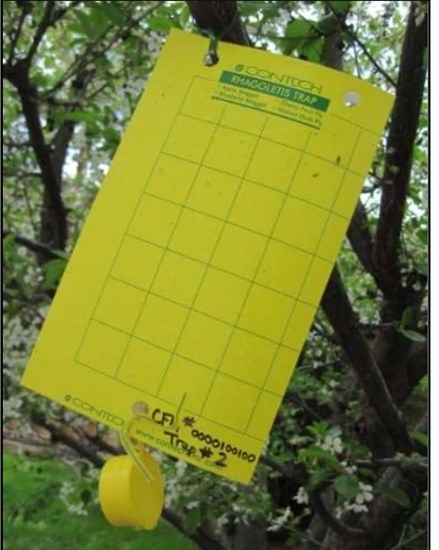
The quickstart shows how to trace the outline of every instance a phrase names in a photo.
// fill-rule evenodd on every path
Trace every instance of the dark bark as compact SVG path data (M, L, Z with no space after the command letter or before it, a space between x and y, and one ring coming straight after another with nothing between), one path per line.
M49 247L42 243L37 242L24 236L16 235L7 230L2 230L2 238L4 239L9 236L12 236L15 242L20 245L35 253L45 261L56 259L65 258L62 254L49 248Z
M322 306L339 339L342 346L353 367L369 401L377 413L383 425L392 439L395 449L408 453L412 452L413 444L407 432L405 425L388 389L379 367L376 362L368 344L358 327L358 321L352 309L349 299L343 286L337 268L335 268L332 273L322 300Z
M5 68L5 76L17 90L35 158L40 168L43 185L43 203L41 217L41 231L40 238L42 242L51 248L64 251L67 241L67 217L61 194L61 182L54 169L50 147L45 140L38 105L38 96L36 88L29 79L29 67L26 60L18 61L14 66Z
M37 425L41 426L50 432L52 443L60 443L70 448L78 453L78 455L83 457L90 461L95 467L100 468L103 466L105 461L100 455L93 451L90 445L81 443L78 439L70 436L66 431L66 430L58 426L53 422L45 419L44 415L39 414L34 416L34 419Z
M426 370L421 366L426 363L427 357L422 358L419 353L412 355L413 342L398 330L398 325L406 309L410 308L413 315L413 321L408 328L416 329L425 289L425 281L419 281L421 285L421 291L417 292L411 291L401 293L399 302L391 302L384 298L381 312L382 326L378 333L374 346L374 354L394 398L400 403L404 402L403 396L408 397L418 380L408 372L417 370L412 363L409 368L408 359L416 357L421 363L418 370ZM426 345L422 348L427 351Z
M426 359L416 355L420 362L419 369L407 363L413 343L391 325L400 321L404 312L409 307L412 311L412 326L408 327L415 329L425 291L426 277L414 270L409 274L404 287L401 276L399 255L402 225L411 175L414 149L416 140L426 76L424 57L428 36L428 18L427 14L421 24L416 24L416 2L412 2L402 49L401 60L396 92L396 97L391 119L387 145L384 179L388 183L383 188L381 198L380 213L374 248L374 263L381 276L386 282L386 287L380 313L383 328L379 331L375 344L374 351L377 361L381 368L391 391L397 401L402 402L411 392L419 378L410 374L416 371L422 372ZM419 291L412 290L415 284L421 286Z
M416 10L417 2L412 2L402 49L401 59L394 106L392 114L386 149L387 150L384 177L384 181L389 182L382 188L380 212L375 242L374 257L376 266L388 282L388 287L397 290L400 286L399 253L402 224L411 174L414 145L417 134L426 76L426 68L424 62L424 55L427 45L428 31L426 15L420 26L416 24Z
M381 437L379 438L381 454L388 455L394 448L408 452L412 449L412 443L408 435L403 422L372 353L368 343L358 328L358 322L337 269L335 268L325 291L321 304L338 338L339 343L350 360L354 371L365 392L367 401L363 408L363 419L366 425L366 430L374 432L373 427L380 427ZM359 200L348 232L353 248L364 267L380 281L374 266L372 237L368 228L367 216L362 204ZM342 15L337 14L338 28L325 39L324 58L325 65L341 71L343 64L342 52L339 46L341 39L341 33L345 26L346 13ZM393 446L388 443L388 434L393 441ZM332 11L329 4L327 10Z
M427 467L411 466L402 469L392 468L387 469L381 480L381 484L386 486L388 491L396 489L405 493L410 501L410 506L404 507L397 503L386 495L378 496L370 506L370 513L361 515L361 526L371 534L371 538L363 541L357 540L338 534L331 536L328 541L330 548L348 550L390 550L397 544L403 529L422 500L424 492L427 488Z
M201 549L206 550L224 550L224 546L204 530L200 528L193 534L188 534L184 527L183 523L177 514L172 510L168 509L164 509L162 516L167 521L186 536L195 542Z
M250 45L250 41L246 30L239 16L238 9L236 1L210 0L188 0L186 3L197 26L203 31L207 33L212 33L223 41L244 45Z
M365 270L376 279L375 269L373 261L373 241L371 233L369 229L366 211L361 201L359 199L353 217L349 226L347 235L353 249Z

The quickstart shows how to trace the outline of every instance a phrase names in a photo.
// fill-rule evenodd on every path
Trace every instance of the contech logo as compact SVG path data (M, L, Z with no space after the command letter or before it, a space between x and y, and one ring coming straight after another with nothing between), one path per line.
M93 405L89 403L82 400L81 398L67 394L64 399L71 407L77 410L86 414L91 414L97 417L101 420L105 421L117 426L123 426L126 422L121 418L104 409L98 409Z
M294 76L286 74L278 74L274 72L257 66L239 64L235 66L235 72L242 73L251 77L256 77L276 83L287 85L309 92L318 93L322 93L322 86L319 86L312 82L307 80L298 78Z

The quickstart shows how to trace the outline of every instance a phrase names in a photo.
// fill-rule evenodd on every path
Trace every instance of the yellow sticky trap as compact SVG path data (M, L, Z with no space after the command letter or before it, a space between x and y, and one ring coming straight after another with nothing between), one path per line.
M148 479L135 463L130 455L125 455L112 458L106 462L101 472L99 483L99 499L102 510L106 518L112 525L120 527L129 526L139 529L151 530L155 528L160 518L164 501L164 484L158 464L146 451L140 450L138 455L143 467L152 473L152 477Z
M250 480L282 400L347 229L392 104L391 96L356 78L318 65L254 49L219 43L217 65L204 65L209 40L173 29L134 114L76 246L23 379L23 384L74 410L120 430L129 421L132 402L142 401L148 405L148 421L137 424L133 434L137 439L196 466L247 484Z

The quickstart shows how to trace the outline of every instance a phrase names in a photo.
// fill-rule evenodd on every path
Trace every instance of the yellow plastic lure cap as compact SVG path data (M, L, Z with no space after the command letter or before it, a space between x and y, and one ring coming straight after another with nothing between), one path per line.
M151 473L153 479L149 480L133 461L129 454L112 458L106 462L101 472L99 483L99 498L102 511L107 520L114 526L129 526L139 529L151 530L155 528L160 518L164 502L164 481L158 464L145 450L138 451L138 456L147 471Z

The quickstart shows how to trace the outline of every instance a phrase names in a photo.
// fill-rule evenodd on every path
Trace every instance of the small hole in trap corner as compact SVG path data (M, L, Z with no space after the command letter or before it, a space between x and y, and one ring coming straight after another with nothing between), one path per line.
M132 412L135 416L147 414L149 409L147 404L145 402L139 401L133 404L132 408Z
M360 96L357 92L353 91L349 91L345 93L344 98L344 105L349 108L352 108L357 106L360 102Z

